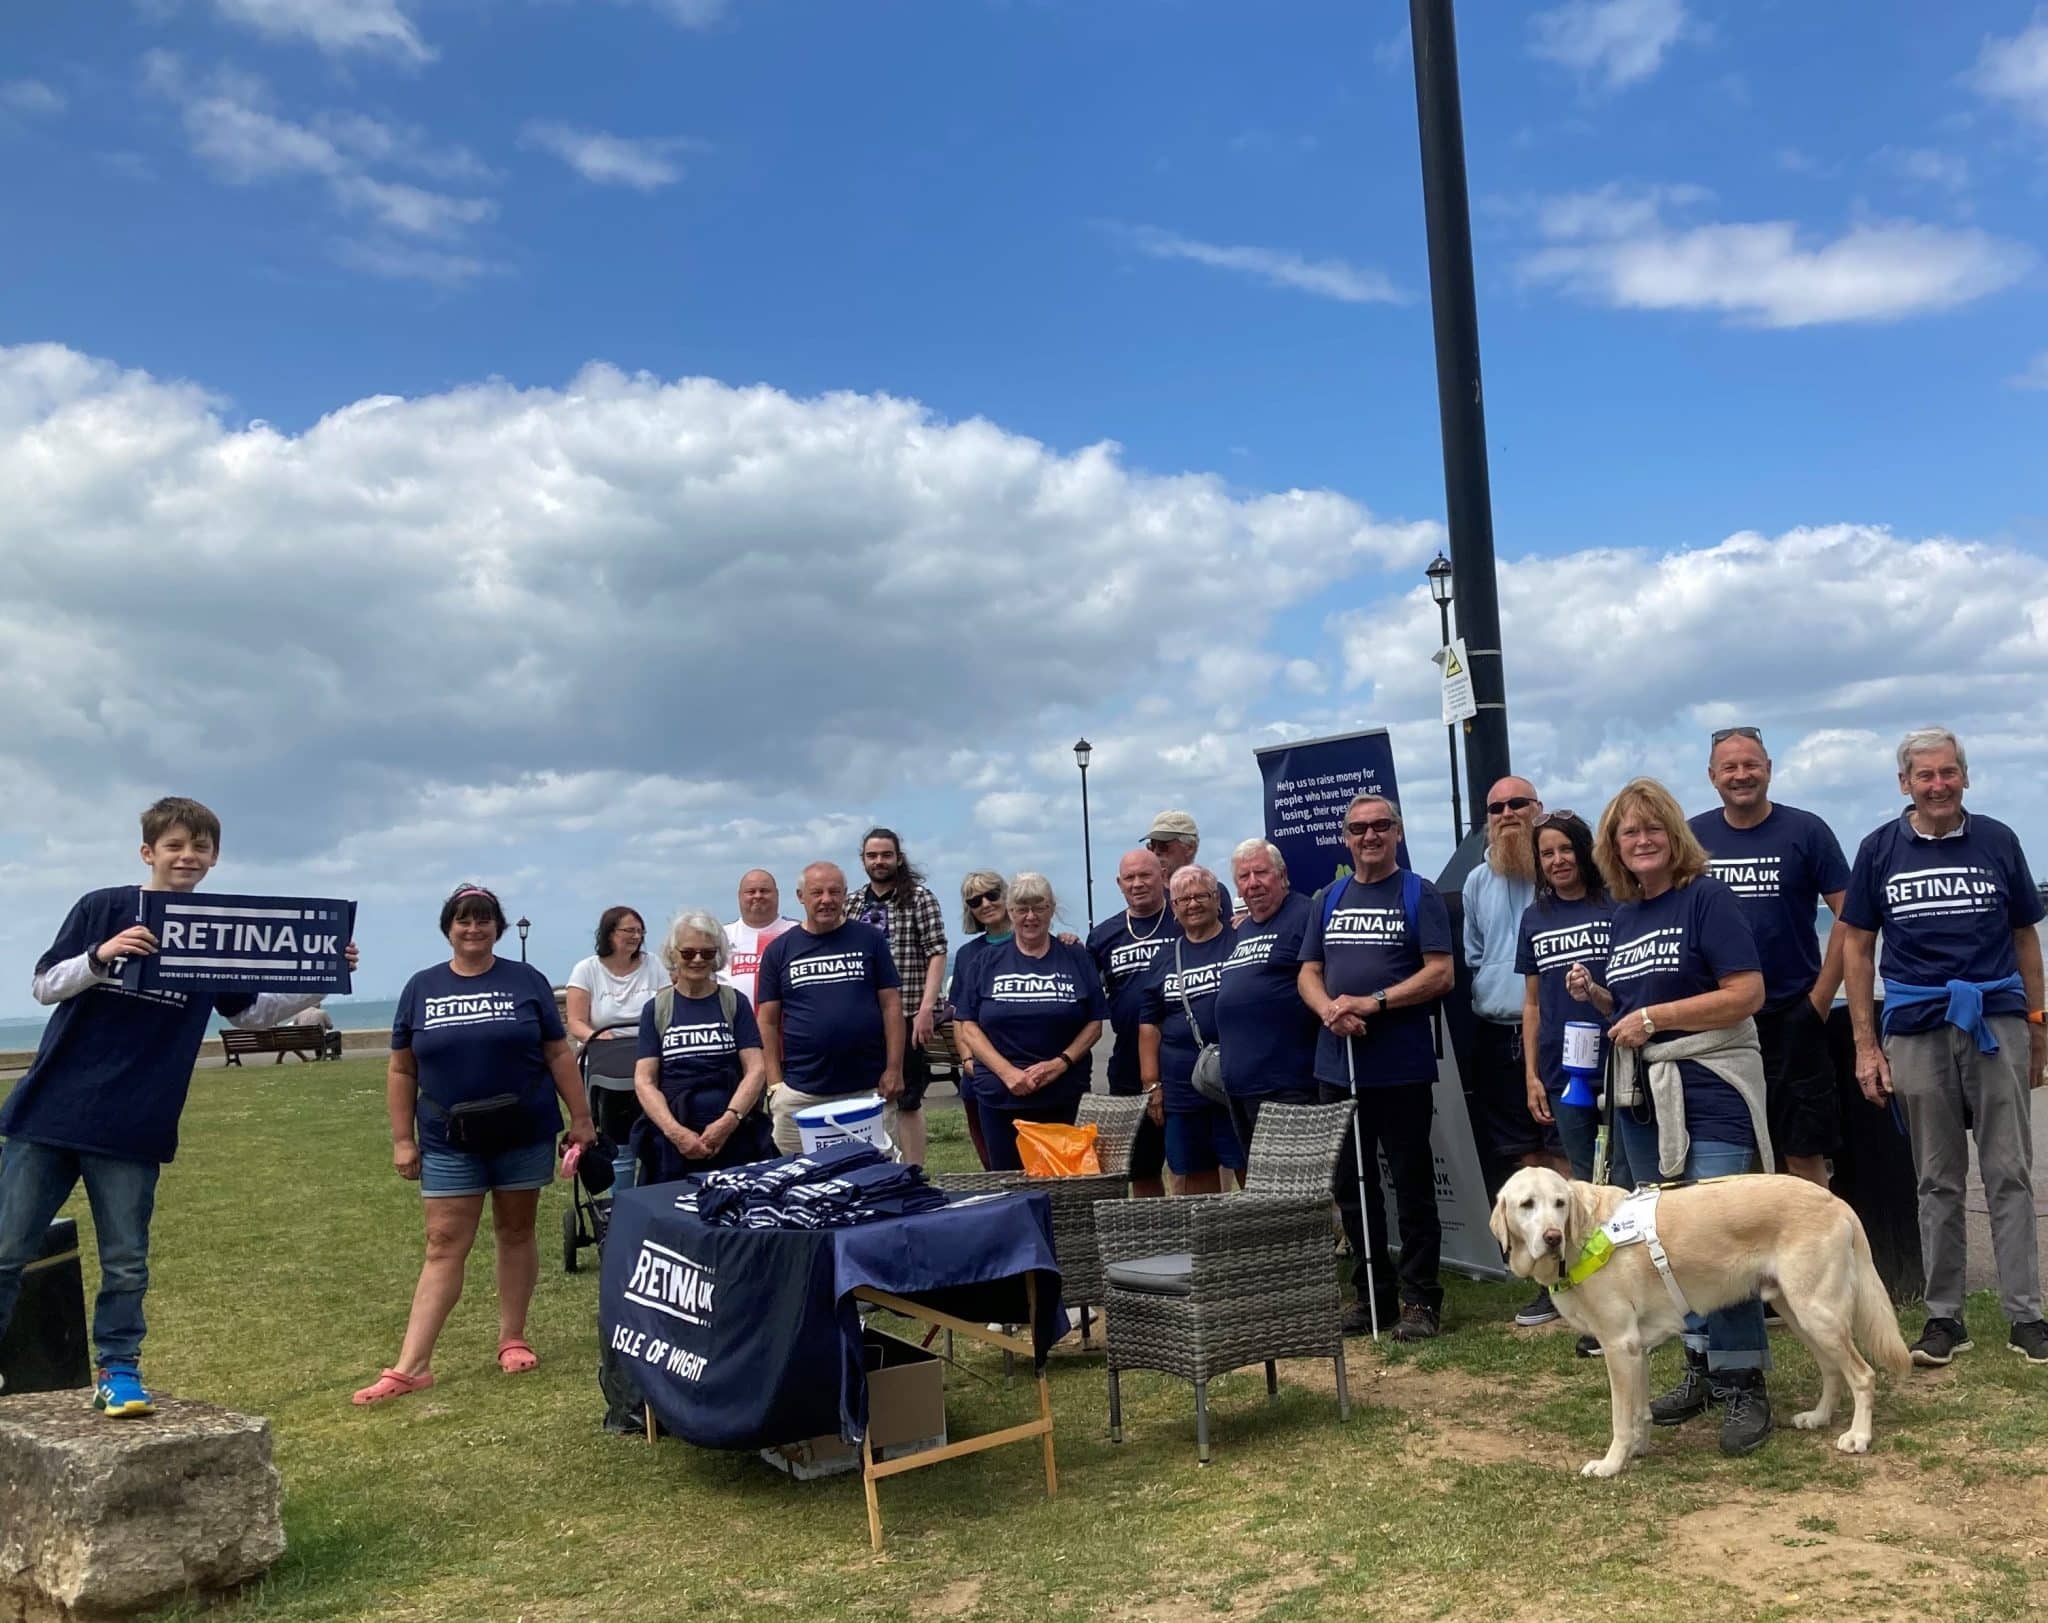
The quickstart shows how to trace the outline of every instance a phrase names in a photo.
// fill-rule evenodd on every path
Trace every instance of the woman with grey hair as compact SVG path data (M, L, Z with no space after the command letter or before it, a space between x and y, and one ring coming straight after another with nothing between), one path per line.
M1018 873L1009 884L1008 906L1013 935L976 956L965 984L956 979L954 994L956 1032L974 1058L975 1069L964 1104L978 1116L988 1166L993 1170L1021 1170L1015 1130L1017 1121L1074 1123L1089 1082L1092 1050L1101 1034L1109 1009L1094 961L1083 945L1054 936L1055 895L1043 874Z
M659 955L671 974L671 985L658 991L642 1010L634 1087L645 1117L633 1130L632 1149L644 1183L671 1181L682 1176L771 1158L777 1153L762 1105L767 1070L754 1009L745 995L715 978L728 959L728 946L720 920L706 909L685 909L670 925Z

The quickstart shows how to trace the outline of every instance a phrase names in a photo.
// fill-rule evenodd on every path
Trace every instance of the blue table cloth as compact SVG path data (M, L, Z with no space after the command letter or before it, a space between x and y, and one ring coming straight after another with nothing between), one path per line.
M1038 1276L1033 1343L1040 1360L1066 1330L1046 1197L1026 1192L963 1197L938 1210L827 1231L767 1230L710 1225L674 1206L682 1183L623 1190L616 1196L603 1252L599 1312L602 1343L632 1376L665 1430L701 1447L758 1448L831 1433L857 1443L866 1424L866 1388L856 1287L871 1286L975 1323L1026 1321L1025 1275Z

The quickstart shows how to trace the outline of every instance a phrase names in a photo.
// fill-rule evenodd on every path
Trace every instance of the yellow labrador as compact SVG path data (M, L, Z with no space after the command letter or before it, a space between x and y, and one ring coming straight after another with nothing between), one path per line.
M1817 1406L1791 1418L1797 1429L1818 1429L1829 1425L1846 1384L1853 1398L1853 1420L1835 1443L1845 1453L1864 1453L1870 1446L1875 1375L1857 1345L1895 1378L1908 1372L1910 1359L1859 1219L1846 1203L1803 1178L1757 1174L1666 1190L1657 1204L1654 1221L1674 1275L1692 1311L1703 1314L1760 1295L1770 1300L1811 1351L1823 1377ZM1606 1455L1583 1466L1582 1475L1610 1478L1649 1446L1648 1353L1683 1329L1683 1321L1642 1242L1616 1247L1608 1261L1579 1284L1552 1293L1564 1321L1602 1342L1610 1383L1613 1437ZM1506 1181L1489 1221L1515 1275L1553 1286L1625 1198L1623 1190L1567 1180L1546 1168L1524 1168Z

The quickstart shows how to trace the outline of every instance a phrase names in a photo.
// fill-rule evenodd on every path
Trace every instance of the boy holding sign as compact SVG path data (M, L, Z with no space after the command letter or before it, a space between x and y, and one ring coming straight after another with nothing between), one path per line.
M96 1226L103 1275L92 1322L98 1369L93 1407L116 1418L150 1414L155 1407L138 1374L148 1273L148 1232L161 1165L175 1156L177 1127L211 1011L246 1029L275 1025L320 1002L320 994L223 992L216 996L165 988L132 990L121 983L123 962L157 952L157 936L137 921L140 899L135 886L90 891L76 903L36 968L32 989L38 1002L56 1006L32 1064L0 1108L0 1328L3 1333L19 1296L24 1268L39 1252L45 1231L80 1181L84 1183ZM198 801L171 796L143 812L141 858L150 871L144 891L191 892L219 860L220 822ZM357 956L352 942L345 953L352 969Z

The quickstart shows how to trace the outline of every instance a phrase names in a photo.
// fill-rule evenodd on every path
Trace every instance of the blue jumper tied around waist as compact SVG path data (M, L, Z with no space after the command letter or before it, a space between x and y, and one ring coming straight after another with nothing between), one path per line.
M1972 1036L1982 1054L1997 1053L2000 1046L1986 1018L1984 1004L1987 997L2002 994L2024 994L2024 984L2017 972L1995 981L1979 982L1952 979L1941 986L1914 985L1885 978L1884 1032L1888 1035L1895 1011L1940 1001L1946 1002L1945 1021Z

